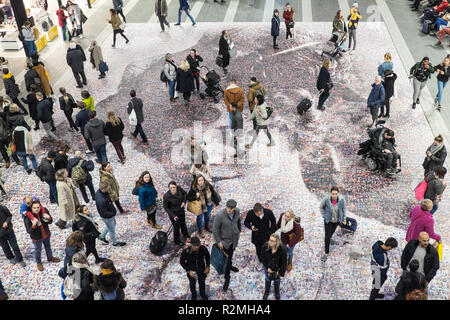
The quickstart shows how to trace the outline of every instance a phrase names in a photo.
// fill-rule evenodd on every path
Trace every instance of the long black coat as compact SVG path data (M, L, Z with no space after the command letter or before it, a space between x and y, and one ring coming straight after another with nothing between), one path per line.
M424 258L424 268L425 277L426 281L430 282L436 274L436 273L440 266L439 263L439 256L437 250L430 243L426 249L426 254ZM402 253L401 260L401 269L406 270L413 256L416 249L419 244L419 240L410 240L405 247Z
M263 218L261 219L257 217L253 210L248 211L244 224L249 230L253 226L259 230L257 231L252 231L252 237L251 241L255 244L261 245L269 240L270 235L276 231L276 220L272 211L268 209L264 208L263 210L264 214Z
M8 78L3 78L4 85L6 94L12 99L16 99L18 96L20 92L19 88L15 82L15 80L14 76L12 76Z
M391 72L385 74L385 78L383 82L382 83L385 89L385 101L389 100L394 94L394 84L397 78L397 76L392 70L388 70Z
M443 146L443 148L432 156L431 158L427 157L426 156L422 165L426 172L431 172L437 169L438 168L443 166L447 156L447 152L445 146ZM427 151L430 151L432 146L431 146L429 147L428 147Z
M104 134L109 137L109 141L111 142L115 142L120 140L123 138L123 134L124 126L123 122L119 117L120 122L118 125L114 125L110 122L106 122L104 129Z
M22 102L26 103L28 105L29 109L30 116L34 121L38 120L37 113L37 109L38 101L36 97L35 93L29 93L26 98L27 99L21 98Z
M66 59L67 63L71 68L74 73L83 72L84 70L84 62L86 59L83 53L79 49L75 48L76 49L69 49L67 52Z
M177 76L176 91L184 93L186 93L190 92L194 90L194 80L193 75L191 70L185 71L178 67L177 72Z
M199 275L204 273L206 266L210 267L210 254L208 250L205 246L201 245L196 253L189 247L183 250L180 257L180 264L187 272L191 271L195 271Z
M0 238L1 238L7 235L12 232L13 232L13 226L11 221L12 219L12 215L8 208L6 206L0 205ZM3 225L6 221L9 225L5 228L3 228Z
M219 54L223 56L224 57L228 56L229 58L229 46L227 41L222 35L219 41Z
M142 99L135 97L133 98L132 98L128 104L127 111L128 114L131 114L133 108L136 114L137 123L140 124L144 122L143 105Z
M56 182L55 175L56 172L51 162L45 157L41 160L40 166L39 164L38 171L39 177L41 177L43 181L50 183Z
M328 90L327 84L330 80L330 75L328 69L325 67L321 67L317 81L317 82L316 86L318 90L323 90L321 89Z
M30 69L25 73L24 78L25 82L27 91L30 91L30 87L32 84L36 84L34 80L35 78L39 78L39 76L35 69Z
M57 153L57 155L54 161L54 165L55 171L58 171L60 169L67 169L68 165L68 156L65 154L63 154Z
M261 261L265 268L269 268L273 271L278 273L280 277L284 276L286 269L287 261L287 257L286 250L283 244L280 245L275 253L272 253L272 249L269 248L268 241L262 246L261 257Z

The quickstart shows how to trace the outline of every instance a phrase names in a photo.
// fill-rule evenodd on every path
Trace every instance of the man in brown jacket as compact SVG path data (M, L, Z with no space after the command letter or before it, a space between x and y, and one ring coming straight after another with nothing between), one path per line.
M167 18L167 14L168 8L166 0L156 0L155 3L155 15L158 17L160 24L162 30L160 31L163 32L165 31L164 23L168 27L170 28L170 25L166 18Z
M250 114L252 113L255 106L255 97L259 94L265 97L266 93L266 91L260 81L257 81L256 77L252 77L250 80L249 90L247 95L248 105L249 103ZM256 119L253 119L253 127L255 131L256 129Z
M243 110L245 98L243 89L237 86L235 78L232 78L229 85L224 92L224 103L226 104L227 108L227 112L229 113L230 127L231 129L232 123L232 115L231 104L236 103L240 112L243 112Z

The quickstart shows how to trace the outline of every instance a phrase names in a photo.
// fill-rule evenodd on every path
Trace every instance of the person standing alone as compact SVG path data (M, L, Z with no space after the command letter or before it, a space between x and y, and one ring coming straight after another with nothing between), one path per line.
M156 0L155 3L155 15L157 16L160 23L161 28L161 32L165 32L165 28L164 25L168 25L166 26L170 28L170 24L167 20L167 14L168 10L167 1L165 0Z
M136 97L136 93L135 89L130 91L131 100L129 101L127 110L128 114L131 114L134 109L134 113L135 111L137 122L134 132L133 131L132 136L136 139L139 133L143 141L144 146L148 146L148 141L146 136L143 130L142 125L144 121L143 106L143 102L140 98Z
M273 48L275 49L279 49L278 44L277 46L276 40L280 33L280 22L279 13L278 9L275 9L273 13L273 16L271 22L271 34L273 38Z

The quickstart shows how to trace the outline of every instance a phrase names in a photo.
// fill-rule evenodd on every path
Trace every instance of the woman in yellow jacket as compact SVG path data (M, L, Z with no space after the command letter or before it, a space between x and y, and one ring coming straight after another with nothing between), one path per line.
M127 42L128 44L129 40L124 34L124 32L120 27L120 26L122 22L116 10L114 9L110 9L111 18L107 21L112 25L113 33L113 43L112 47L115 47L117 33L120 33L122 37L126 40L126 44Z
M347 19L349 20L348 26L349 32L349 39L348 50L350 50L352 42L352 38L353 40L353 50L355 50L356 42L356 30L359 20L363 17L359 14L358 7L358 3L355 1L352 6L351 11L350 9L350 14Z

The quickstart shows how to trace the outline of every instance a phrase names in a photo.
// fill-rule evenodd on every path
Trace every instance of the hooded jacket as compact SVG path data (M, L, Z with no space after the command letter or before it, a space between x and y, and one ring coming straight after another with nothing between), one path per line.
M25 120L23 114L19 112L15 112L17 113L9 113L7 118L8 122L8 127L9 125L10 130L14 130L17 126L22 126L29 130L30 132L31 128Z
M91 140L92 145L94 146L98 146L106 144L106 140L105 136L104 131L105 124L104 121L97 118L96 118L89 120L84 129L84 134L85 138Z
M410 213L410 225L407 231L406 236L406 241L409 241L413 239L419 239L419 234L424 231L427 232L430 237L431 238L439 242L441 241L441 236L434 232L434 221L433 217L429 211L422 210L420 204L419 206L414 207Z
M226 104L227 108L227 112L231 112L231 105L232 103L236 103L240 112L243 112L244 102L245 101L244 92L241 88L234 84L230 84L226 89L224 92L224 103Z
M350 14L347 19L349 20L348 26L349 24L349 29L356 29L359 21L362 17L359 13L358 8L351 7Z
M115 30L120 30L121 20L117 13L112 15L111 14L111 19L107 21L112 25L112 29Z
M258 91L262 92L264 97L266 95L266 91L263 85L259 81L254 83L249 86L249 90L247 94L247 98L250 110L253 111L254 107L255 107L255 103L254 101Z
M380 247L383 243L382 241L378 241L372 246L371 265L375 265L379 268L385 270L386 273L388 268L389 270L390 262L388 256L387 251Z
M426 281L430 282L434 277L436 273L440 266L439 261L439 256L437 251L433 245L429 244L426 248L426 254L422 263ZM419 244L419 240L410 240L405 247L402 253L401 258L401 269L406 270L413 256L416 249Z
M111 188L109 194L111 201L115 202L115 201L119 200L119 192L120 188L118 183L112 171L108 172L104 170L100 166L99 170L100 182L104 182L108 184Z
M12 99L17 99L18 96L20 92L18 85L15 83L15 79L13 75L10 73L7 74L3 76L3 81L5 89L6 94Z

